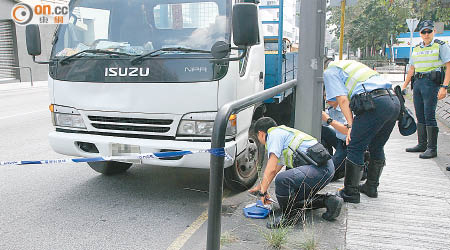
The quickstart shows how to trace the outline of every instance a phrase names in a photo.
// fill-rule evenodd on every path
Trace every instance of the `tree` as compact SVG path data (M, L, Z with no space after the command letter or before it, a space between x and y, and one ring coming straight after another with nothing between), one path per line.
M408 18L416 18L422 20L429 19L444 22L447 28L450 28L450 8L438 7L443 6L441 0L421 0L417 1L407 0L359 0L357 5L346 8L344 39L350 43L352 50L359 48L363 50L363 57L374 56L379 49L383 51L387 43L390 47L390 38L392 34L393 38L402 32L407 32L408 28L405 20ZM340 8L330 8L330 17L327 21L328 27L335 27L331 30L338 38L340 35Z

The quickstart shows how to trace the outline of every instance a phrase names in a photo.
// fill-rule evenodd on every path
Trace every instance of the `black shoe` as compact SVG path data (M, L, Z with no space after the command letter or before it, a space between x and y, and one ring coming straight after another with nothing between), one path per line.
M346 158L345 161L345 171L344 188L338 191L336 195L342 198L345 202L356 203L360 203L359 183L361 179L363 172L363 166L355 164Z
M377 188L379 185L379 181L383 168L385 165L385 160L371 160L368 167L367 177L367 181L363 184L359 186L359 188L360 192L365 194L369 197L373 198L377 198L378 196Z
M426 127L427 133L427 148L425 152L419 155L420 158L424 159L428 159L432 158L437 157L437 140L439 129L438 127L432 126L428 126Z
M406 152L425 152L427 148L427 132L426 127L424 124L418 123L417 126L418 143L419 144L411 148L406 148Z
M342 198L335 195L327 195L327 196L324 201L326 209L328 210L326 212L322 214L322 218L328 221L331 221L338 217L340 213L343 203L344 202Z

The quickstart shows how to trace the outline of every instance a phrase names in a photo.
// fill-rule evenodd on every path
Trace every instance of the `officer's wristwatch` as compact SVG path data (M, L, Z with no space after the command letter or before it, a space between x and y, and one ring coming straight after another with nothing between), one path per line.
M449 86L447 85L440 85L441 88L448 89Z
M348 129L352 128L352 126L348 124L345 124L345 125Z
M257 194L258 197L264 197L268 194L267 191L263 193L260 191L258 191Z
M326 123L329 125L333 122L333 117L332 119L331 117L327 119Z

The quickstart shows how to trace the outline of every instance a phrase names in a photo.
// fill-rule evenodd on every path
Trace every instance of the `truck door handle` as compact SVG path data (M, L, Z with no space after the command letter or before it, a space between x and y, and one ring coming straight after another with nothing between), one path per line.
M259 80L262 84L263 83L264 75L264 73L262 72L260 72L259 76Z

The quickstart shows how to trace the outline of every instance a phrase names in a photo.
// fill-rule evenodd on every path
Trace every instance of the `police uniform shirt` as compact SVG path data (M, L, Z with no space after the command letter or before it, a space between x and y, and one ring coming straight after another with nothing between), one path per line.
M338 67L331 66L327 68L324 72L324 80L326 95L327 100L332 100L338 96L348 96L348 91L345 85L346 81L349 76L345 71ZM362 83L358 83L352 93L351 98L356 94L360 94L364 92L363 83L365 88L369 92L375 89L383 88L388 89L392 87L392 84L388 81L384 79L378 74L371 77Z
M271 153L275 154L280 160L283 150L287 148L288 148L289 144L292 140L294 138L294 134L293 133L280 128L276 128L269 133L268 134L266 142L267 146L268 155L269 159ZM310 147L316 144L317 144L317 140L312 140L308 141L303 141L299 148L302 152L306 153L306 150ZM279 164L282 165L281 161Z
M444 64L450 61L450 47L449 43L446 42L445 44L439 46L439 58ZM409 64L414 65L415 62L414 61L413 57L410 57L409 62ZM427 46L428 47L432 46L435 42L436 39L432 39L434 40ZM420 46L422 48L426 47L425 46L423 42L422 42L417 46ZM440 71L440 68L437 68L437 71Z

